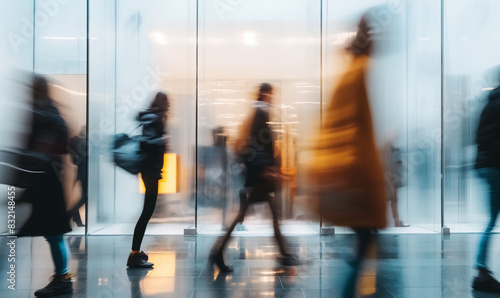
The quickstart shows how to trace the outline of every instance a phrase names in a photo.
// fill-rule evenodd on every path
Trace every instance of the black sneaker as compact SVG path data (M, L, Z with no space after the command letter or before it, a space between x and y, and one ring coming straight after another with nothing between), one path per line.
M473 281L472 288L477 291L488 292L496 293L500 293L500 284L492 275L491 271L488 271L484 270L484 272L480 272L480 274L476 277L475 277Z
M45 287L36 291L34 294L37 297L49 297L69 294L73 294L72 279L71 279L72 275L68 273L65 274L56 276L56 275L52 276L49 284Z
M149 262L148 261L148 257L145 253L141 251L140 253L130 254L127 261L127 266L131 268L150 268L154 266L154 264Z
M149 257L148 256L144 251L140 251L139 255L140 255L143 260L148 261Z

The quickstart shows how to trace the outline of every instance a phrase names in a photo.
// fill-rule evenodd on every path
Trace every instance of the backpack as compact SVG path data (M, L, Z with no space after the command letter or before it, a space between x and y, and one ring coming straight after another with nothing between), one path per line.
M141 149L141 140L142 136L138 135L130 137L130 136L124 133L114 135L112 150L113 158L114 163L119 167L134 175L139 173L146 155Z

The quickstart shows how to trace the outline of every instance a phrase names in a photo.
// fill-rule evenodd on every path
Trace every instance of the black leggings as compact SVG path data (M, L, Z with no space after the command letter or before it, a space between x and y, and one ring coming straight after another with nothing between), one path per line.
M134 232L132 246L132 250L139 251L140 249L147 225L154 212L158 194L158 179L147 175L142 175L142 179L144 183L146 191L145 192L145 197L143 210L139 219L135 227Z

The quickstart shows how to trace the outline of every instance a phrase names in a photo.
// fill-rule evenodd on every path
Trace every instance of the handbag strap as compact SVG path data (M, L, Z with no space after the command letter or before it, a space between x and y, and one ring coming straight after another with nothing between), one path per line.
M130 135L135 131L141 126L142 126L142 123L139 123L136 127L129 131L128 134Z

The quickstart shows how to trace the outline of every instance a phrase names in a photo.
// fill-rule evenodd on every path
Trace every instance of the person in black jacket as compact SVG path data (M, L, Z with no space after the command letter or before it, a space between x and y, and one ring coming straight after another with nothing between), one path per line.
M250 195L224 236L219 239L215 244L210 254L209 259L211 266L216 265L221 272L232 272L232 269L225 265L223 258L223 252L230 238L232 232L237 224L242 221L245 213L250 204L258 202L267 202L272 212L274 232L274 235L279 247L281 255L280 262L284 265L294 265L298 264L297 258L288 252L288 249L279 227L278 216L278 211L270 194L274 190L277 173L274 157L273 137L272 132L269 126L269 116L272 97L272 86L266 82L260 85L258 98L254 105L255 113L248 137L248 145L243 156L245 165L247 169L246 173L245 186Z
M478 150L475 166L480 177L487 181L489 192L490 219L480 241L479 249L477 257L476 266L479 272L477 277L473 281L472 286L474 290L500 293L500 284L492 275L486 263L491 234L496 222L500 209L500 85L490 92L488 102L481 114L476 140Z
M137 119L141 122L143 129L141 144L141 149L146 155L140 170L145 187L145 197L143 210L135 227L132 245L132 250L128 258L127 266L133 268L151 268L154 264L148 261L148 255L139 249L141 245L147 225L155 209L158 193L158 182L162 177L162 171L168 138L165 136L166 132L167 114L169 107L169 102L166 94L162 92L158 92L151 103L149 108L139 114Z
M46 173L42 177L38 178L36 184L27 187L21 199L22 202L29 202L32 206L32 211L28 220L21 228L18 236L44 236L50 245L51 253L55 266L55 273L47 286L33 293L38 297L47 297L72 293L73 292L71 276L69 272L68 261L70 254L69 248L62 235L71 231L66 211L66 206L61 176L62 164L61 155L66 153L69 138L67 126L49 95L47 80L41 76L35 75L33 81L33 115L32 128L28 143L28 151L40 153L47 157L49 164L45 168Z

